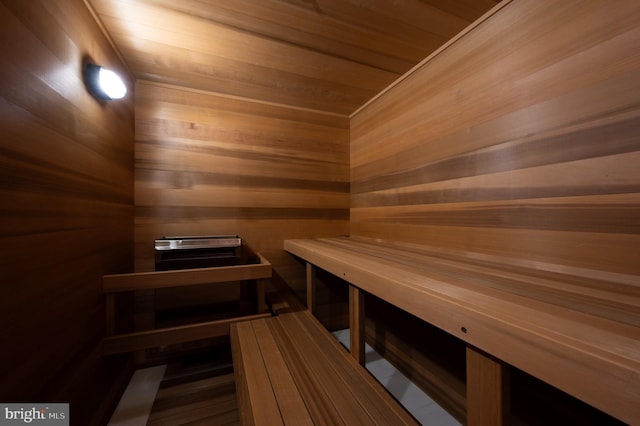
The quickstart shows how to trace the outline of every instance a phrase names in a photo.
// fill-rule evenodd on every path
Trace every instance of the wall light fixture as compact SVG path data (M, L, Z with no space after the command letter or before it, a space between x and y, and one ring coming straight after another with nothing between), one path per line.
M104 100L122 99L127 93L127 89L121 78L114 72L103 67L91 63L87 63L84 70L84 77L87 87L92 94L99 99Z

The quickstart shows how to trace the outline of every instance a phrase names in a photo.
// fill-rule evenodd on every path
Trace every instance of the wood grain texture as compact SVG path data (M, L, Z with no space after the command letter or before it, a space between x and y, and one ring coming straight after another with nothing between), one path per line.
M354 286L349 286L349 315L350 345L350 353L359 364L364 366L366 361L365 356L365 295L360 289Z
M327 425L346 424L417 424L414 420L369 373L352 358L337 341L308 311L282 313L275 317L238 324L232 327L233 358L239 362L251 362L251 365L242 364L236 365L239 373L237 377L239 402L243 424L278 424L281 420L286 424L293 423ZM273 410L274 396L280 411L278 416L257 416L257 411ZM255 376L248 376L248 369L258 369ZM263 368L269 379L268 384L264 378Z
M546 382L626 422L631 422L640 415L637 403L640 393L637 383L640 376L640 329L637 323L639 302L637 276L564 268L561 273L546 265L534 262L528 264L505 256L481 257L486 261L483 266L477 263L478 256L472 253L447 251L411 244L352 237L285 241L287 251L323 269L429 323L481 350ZM557 291L555 299L543 300L538 297L536 287L527 288L526 284L544 276L551 279L555 287L569 292ZM584 305L581 301L592 291L591 284L602 289L601 296ZM618 308L608 309L610 297L623 302L623 320L618 317ZM594 302L605 309L595 314L590 305ZM511 291L512 288L525 288L525 293ZM479 273L468 273L477 267Z
M303 362L298 367L306 371L305 380L312 379L311 386L322 389L331 403L339 412L340 417L345 424L395 424L414 425L416 421L388 392L382 385L363 368L356 361L332 335L306 310L283 315L267 320L279 337L289 336L289 346L281 347L291 355L293 349ZM313 419L317 423L335 424L322 415Z
M242 265L189 269L184 269L172 271L160 271L107 275L103 277L103 292L110 293L132 291L141 291L153 289L170 288L237 281L262 279L271 277L271 265L262 255L258 254L261 263Z
M316 271L313 265L307 262L306 267L306 302L307 309L312 313L315 313L316 309L316 290L317 284L315 275Z
M259 343L264 363L268 370L271 384L278 402L279 410L284 424L309 425L314 425L307 409L275 340L265 321L252 321L251 325Z
M509 387L509 366L471 347L467 347L466 355L467 361L467 424L476 426L497 426L510 424Z
M109 336L103 340L103 354L109 355L120 353L137 351L150 348L167 346L175 344L195 341L224 336L229 336L231 325L239 322L248 321L259 318L271 317L271 313L263 313L254 315L244 316L173 327L169 327L146 331Z
M186 0L178 2L167 0L88 0L137 78L324 111L349 114L497 3L493 0L451 2L444 0L405 0L400 4L392 2L324 0L311 2L298 0Z
M147 82L138 82L136 104L136 231L136 271L153 271L153 240L161 236L186 235L238 234L254 251L259 251L268 258L282 258L282 241L293 236L338 235L347 233L349 216L348 117L323 114Z
M74 420L84 424L99 424L109 412L120 389L119 375L128 373L122 359L102 360L99 347L105 332L105 304L100 291L102 274L131 271L133 251L133 143L134 137L133 96L116 103L99 103L86 90L82 76L83 61L88 57L119 72L133 94L132 79L81 0L43 1L7 1L0 2L0 37L3 53L0 63L0 179L0 224L1 316L0 338L4 342L0 360L3 370L0 386L0 401L70 401Z
M425 244L448 248L640 276L640 135L640 96L634 88L640 86L640 8L637 2L621 1L612 10L603 1L565 2L560 6L546 2L521 1L508 4L415 70L351 118L351 234Z
M267 367L261 353L259 342L250 322L234 324L231 328L231 339L233 351L233 358L235 378L241 424L246 425L255 425L264 420L266 424L279 425L284 424L281 417L276 396L271 384Z
M379 353L384 353L384 358L393 365L438 404L462 424L466 424L466 367L466 346L464 342L380 299L367 293L365 297L367 321L366 328L366 341Z
M152 426L174 426L181 423L188 423L194 425L208 425L213 424L223 426L235 426L239 424L239 415L233 373L197 380L186 383L172 384L161 384L148 420L147 425Z

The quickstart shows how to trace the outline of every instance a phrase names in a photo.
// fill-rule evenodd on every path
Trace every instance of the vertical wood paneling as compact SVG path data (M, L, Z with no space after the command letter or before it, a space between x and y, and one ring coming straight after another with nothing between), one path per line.
M156 237L175 235L238 234L256 251L280 260L284 239L346 234L348 230L349 208L349 178L348 157L349 117L314 112L143 81L138 81L136 91L135 203L136 207L136 270L153 270L153 242Z
M523 0L508 4L351 118L351 234L391 239L640 276L640 91L640 3L632 1L606 2L601 1L561 2Z
M0 2L0 37L3 52L0 62L0 206L0 282L1 342L0 366L1 370L0 401L51 401L70 402L74 420L83 424L100 423L111 408L114 387L121 372L126 372L121 359L102 360L100 343L105 331L101 280L103 274L125 272L132 268L133 246L133 84L82 0L42 1L7 1ZM100 103L87 93L82 78L82 64L86 56L125 75L132 95L117 103Z

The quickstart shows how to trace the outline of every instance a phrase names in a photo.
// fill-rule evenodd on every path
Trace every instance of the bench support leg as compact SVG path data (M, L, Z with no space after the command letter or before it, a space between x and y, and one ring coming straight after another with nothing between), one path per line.
M106 297L106 336L111 336L115 334L116 314L116 306L115 293L107 293L105 297Z
M267 280L265 279L257 279L256 285L257 289L257 311L259 314L262 313L267 312L266 298L266 294Z
M350 324L350 350L351 354L359 364L365 366L365 318L364 293L357 287L350 285L349 288L349 302Z
M466 355L467 381L467 424L472 426L481 425L502 425L510 423L508 418L510 409L509 404L509 366L471 346L467 346Z
M312 314L315 314L316 308L316 297L315 299L316 288L315 267L310 263L306 263L306 272L307 308Z
M149 290L139 290L134 292L134 330L137 332L142 331L146 331L155 329L155 289ZM134 362L137 364L143 364L148 362L147 350L140 350L135 352L134 353Z

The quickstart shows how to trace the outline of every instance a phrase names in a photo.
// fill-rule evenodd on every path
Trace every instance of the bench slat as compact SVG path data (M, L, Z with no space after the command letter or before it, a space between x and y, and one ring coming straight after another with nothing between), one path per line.
M314 424L321 426L339 425L344 424L336 409L323 389L319 388L305 367L307 361L294 351L288 351L284 348L290 343L285 343L285 332L277 322L264 320L274 339L290 373L295 382L295 387L304 401ZM234 358L234 367L239 374L236 380L239 384L238 397L241 404L241 410L246 409L250 410L250 406L246 408L246 400L252 399L256 392L269 392L265 389L260 390L257 386L240 393L240 388L246 387L242 364L245 360L235 355L246 350L240 346L241 342L236 338L232 343ZM243 424L253 424L253 417L251 422L247 422L242 418ZM246 333L246 329L240 329L238 333Z
M327 353L318 341L316 335L312 338L292 314L278 318L287 333L294 340L296 345L293 349L300 353L301 357L307 360L305 367L309 369L316 384L323 388L327 396L336 408L342 419L346 425L355 424L371 415L367 409L361 405L356 395L366 389L354 389L355 385L351 383L347 385L336 370L337 366L332 364L327 358Z
M343 241L337 239L329 241L332 247L340 247L355 253L373 257L400 267L404 266L421 270L425 273L438 273L471 282L476 286L481 286L511 293L575 310L622 322L640 327L640 317L637 313L640 305L640 284L630 282L629 277L617 274L614 287L611 281L591 277L575 276L569 274L535 269L520 265L509 259L503 258L502 262L488 256L455 255L449 252L443 253L415 246L405 247L395 244L384 246L372 244L364 240L351 238ZM594 270L594 276L599 274Z
M299 348L309 345L306 339L298 340L299 333L295 330L288 328L287 319L293 314L279 315L268 323L278 340L280 348L295 379L302 396L307 403L314 422L320 425L348 425L344 418L344 414L340 414L340 409L347 410L358 409L356 405L347 404L341 407L340 404L336 405L335 401L336 395L332 393L331 387L327 386L326 373L321 367L313 368L312 364L318 361L317 356L309 356Z
M383 389L381 385L366 372L315 319L307 312L299 312L292 315L283 316L278 319L286 330L298 344L296 348L305 358L314 361L308 363L310 367L316 367L318 375L324 374L335 381L322 380L323 384L341 413L349 413L357 407L364 417L368 415L372 422L378 422L382 424L415 424L415 420ZM359 419L363 421L360 413L354 418L342 417L348 425ZM351 410L342 408L346 403Z
M278 347L270 330L264 321L253 321L251 324L259 345L265 365L268 366L267 370L272 387L279 407L282 418L285 424L306 425L313 425L310 415Z
M316 335L325 334L328 345L332 346L336 350L324 352L333 356L332 360L340 376L349 384L357 383L368 389L368 392L357 393L362 403L370 409L376 419L386 418L397 423L399 418L405 424L414 424L415 420L380 384L369 372L364 369L324 327L307 311L297 313L297 319L309 335ZM390 416L391 411L395 414ZM382 410L378 414L377 410Z
M240 416L243 424L283 425L279 407L274 393L258 342L250 322L234 324L231 328L231 338L234 349L233 356L237 387L238 398L240 405Z

